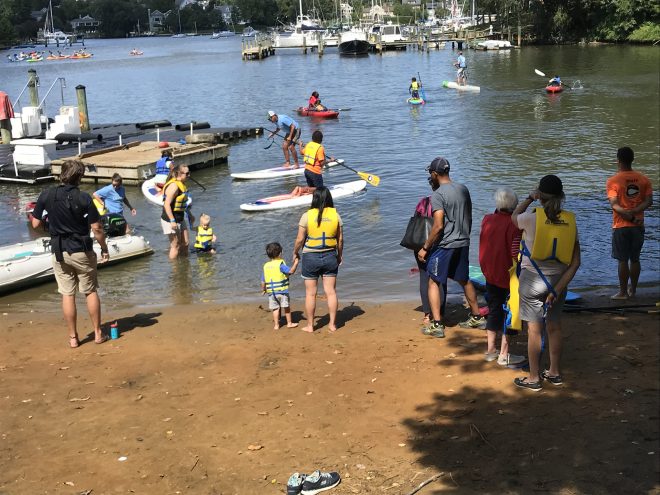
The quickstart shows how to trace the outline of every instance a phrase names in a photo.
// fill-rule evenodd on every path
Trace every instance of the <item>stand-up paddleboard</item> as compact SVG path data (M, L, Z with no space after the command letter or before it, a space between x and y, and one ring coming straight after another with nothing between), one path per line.
M281 195L263 198L251 203L245 203L240 205L241 210L250 212L270 210L310 205L312 200L312 194L306 194L299 196L292 196L290 193ZM367 182L363 180L358 180L328 187L331 193L333 200L343 197L352 195L362 190L366 187Z
M455 89L461 91L480 92L480 87L471 85L460 85L455 82L451 81L442 81L442 87L450 89Z
M486 291L486 280L479 266L469 265L469 276L470 280L477 290ZM581 299L581 295L577 293L571 291L567 291L567 295L565 301L568 304L572 304L576 303Z
M425 100L421 98L412 98L412 97L407 99L407 102L412 105L421 105L425 104Z
M163 199L162 190L156 187L154 177L143 182L141 187L143 195L145 196L147 200L156 205L161 206L163 205ZM187 207L190 207L192 203L192 199L189 194L187 205Z
M304 164L297 168L283 167L283 166L249 172L239 173L232 173L231 176L233 179L242 180L270 179L288 176L303 175L304 173ZM327 163L324 168L332 167L344 163L344 160L338 158L338 160Z

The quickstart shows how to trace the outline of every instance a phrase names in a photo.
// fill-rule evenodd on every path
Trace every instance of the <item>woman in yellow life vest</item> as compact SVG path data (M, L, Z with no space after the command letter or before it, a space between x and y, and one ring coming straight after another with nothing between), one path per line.
M324 185L322 176L323 168L328 161L334 161L334 156L328 160L326 159L325 150L322 144L323 139L323 135L321 131L317 130L312 135L312 140L303 148L301 142L300 149L304 161L305 167L304 175L307 183L307 187L298 186L290 193L294 196L299 196L303 194L311 194L315 189Z
M561 342L561 313L568 285L580 266L580 247L574 213L561 209L565 197L561 180L556 175L547 175L541 179L538 188L516 207L512 215L513 224L523 231L521 272L519 277L520 319L528 323L528 344L529 376L513 380L516 386L536 391L541 390L543 379L554 385L561 385L563 381L560 372ZM550 363L549 369L542 371L540 367L542 333L544 322L547 331ZM534 200L540 200L542 207L525 212Z
M189 243L188 227L186 223L186 213L191 226L194 222L194 216L187 210L188 196L188 192L185 182L188 178L190 174L188 166L176 166L171 172L167 182L163 188L163 196L164 200L161 218L161 224L164 234L168 236L170 244L169 258L174 259L180 255L187 255Z
M342 221L334 206L330 191L325 187L318 187L314 191L310 210L303 214L299 222L298 234L294 245L293 260L302 259L302 276L304 280L306 292L305 309L307 324L302 330L310 333L314 331L314 320L319 276L322 277L323 288L328 301L329 319L328 329L333 333L336 329L336 316L338 305L338 300L336 292L336 279L338 272L338 268L342 261L343 245ZM299 256L302 249L302 258Z
M204 213L200 215L199 221L200 220L196 236L195 242L193 247L195 252L199 253L207 252L215 255L216 251L214 245L217 240L217 236L213 233L213 229L210 224L211 218L208 214Z

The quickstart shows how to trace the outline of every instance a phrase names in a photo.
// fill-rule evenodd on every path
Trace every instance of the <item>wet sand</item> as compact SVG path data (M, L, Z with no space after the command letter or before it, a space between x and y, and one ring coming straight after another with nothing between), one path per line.
M485 331L449 328L445 340L421 335L421 315L412 303L373 305L341 301L338 332L329 334L322 300L317 333L311 335L294 328L274 331L267 304L177 306L160 310L128 310L104 317L118 320L122 337L98 346L88 337L78 349L69 349L61 314L2 314L0 331L0 494L136 493L141 494L283 494L289 474L320 469L340 471L343 481L331 494L408 494L419 484L437 474L444 473L417 493L424 495L442 493L559 494L659 493L658 315L585 313L564 315L563 387L547 384L539 394L516 388L511 381L524 373L483 361ZM461 306L450 305L447 322L454 325L467 314ZM511 350L526 354L526 336L518 337ZM294 301L294 321L301 320L301 301ZM87 327L86 314L79 304L79 322ZM590 305L608 305L602 298ZM655 303L657 296L640 301Z

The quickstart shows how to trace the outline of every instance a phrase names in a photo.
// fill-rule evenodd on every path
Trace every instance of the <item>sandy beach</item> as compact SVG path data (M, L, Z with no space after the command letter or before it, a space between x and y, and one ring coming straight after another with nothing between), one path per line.
M659 473L658 314L628 313L621 315L582 312L564 315L563 387L546 384L541 394L515 388L511 381L524 373L484 361L485 331L449 328L445 340L421 335L421 315L414 302L371 305L341 300L338 332L329 334L322 300L317 331L313 336L296 329L273 330L267 304L177 306L158 310L128 310L103 317L106 324L117 318L122 337L97 346L89 336L78 349L69 349L61 313L3 314L0 321L0 494L283 494L288 477L294 471L337 470L343 483L326 493L407 495L432 476L442 474L417 493L580 494L660 493ZM446 322L455 326L467 313L461 306L450 305ZM525 335L515 341L512 352L526 354ZM294 302L294 322L302 318L300 302ZM86 313L79 305L79 320L83 328L87 325ZM610 302L600 297L588 305L605 306ZM634 302L656 303L656 294Z

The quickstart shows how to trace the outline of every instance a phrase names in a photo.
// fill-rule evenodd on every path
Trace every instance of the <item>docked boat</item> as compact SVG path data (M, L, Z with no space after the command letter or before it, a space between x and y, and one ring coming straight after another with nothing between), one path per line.
M51 239L47 237L42 237L32 241L0 247L0 294L4 294L54 280L54 274L52 266ZM97 265L100 269L125 261L147 255L152 254L153 250L148 242L141 236L124 235L117 237L111 237L106 239L110 256L109 262ZM99 245L94 241L94 250L101 260L101 250Z
M389 24L376 24L372 25L369 31L371 41L374 42L377 38L384 43L393 44L406 42L408 38L403 34L400 24L387 23Z
M211 37L213 39L217 39L231 37L235 36L237 34L233 31L221 31L216 33L214 32Z
M253 37L260 33L260 31L254 29L250 26L246 27L241 35L244 38L248 38Z
M349 31L341 32L339 36L339 42L338 47L340 55L351 56L356 56L367 55L371 49L371 45L367 39L367 35L364 31L354 28Z
M339 114L339 111L329 109L318 111L320 110L315 110L304 107L299 107L296 111L299 115L311 117L316 118L322 118L327 119L338 118Z
M487 50L501 50L512 49L513 47L508 40L488 40L482 41L477 43L475 47L476 49Z

